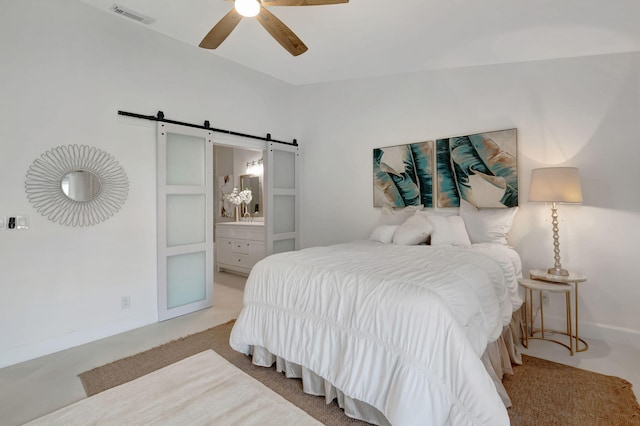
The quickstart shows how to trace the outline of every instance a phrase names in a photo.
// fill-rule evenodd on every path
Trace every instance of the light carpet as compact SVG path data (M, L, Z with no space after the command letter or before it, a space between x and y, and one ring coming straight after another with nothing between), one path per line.
M87 425L91 424L110 425L137 424L189 425L302 425L317 426L322 424L299 408L231 364L212 350L206 350L129 382L110 389L35 420L27 425Z
M568 426L600 425L604 426L621 425L640 425L640 408L629 382L617 377L604 375L524 355L522 366L514 366L514 376L506 376L503 382L514 405L508 410L512 425L517 426L561 425ZM363 423L346 417L336 403L326 405L324 398L303 394L300 380L288 379L276 370L253 365L248 357L231 349L228 343L233 321L174 341L166 344L81 374L80 378L88 395L93 395L204 350L212 349L234 365L299 407L324 424L331 425L349 425Z

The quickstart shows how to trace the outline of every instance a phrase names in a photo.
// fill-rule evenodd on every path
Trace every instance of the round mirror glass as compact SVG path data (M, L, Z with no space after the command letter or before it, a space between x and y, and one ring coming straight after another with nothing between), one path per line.
M85 170L75 170L64 175L61 182L62 191L66 196L75 201L89 201L96 197L100 191L101 185L99 177L93 173Z

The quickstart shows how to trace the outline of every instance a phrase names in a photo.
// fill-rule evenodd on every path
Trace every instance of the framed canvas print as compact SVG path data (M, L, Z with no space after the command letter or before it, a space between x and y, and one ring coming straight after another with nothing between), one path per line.
M516 129L503 130L460 136L436 140L437 185L438 197L437 203L438 207L459 207L461 198L478 208L487 207L518 207L517 142Z
M373 149L373 169L374 207L380 207L384 206L399 207L423 205L425 207L433 207L434 140L416 143Z

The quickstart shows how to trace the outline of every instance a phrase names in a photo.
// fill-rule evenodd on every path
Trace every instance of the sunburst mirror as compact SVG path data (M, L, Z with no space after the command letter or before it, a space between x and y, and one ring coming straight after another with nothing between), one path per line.
M84 145L69 145L54 148L46 152L33 162L27 173L25 185L28 198L39 213L51 220L67 226L89 226L105 221L119 210L127 199L129 185L127 176L123 168L111 155L97 148Z

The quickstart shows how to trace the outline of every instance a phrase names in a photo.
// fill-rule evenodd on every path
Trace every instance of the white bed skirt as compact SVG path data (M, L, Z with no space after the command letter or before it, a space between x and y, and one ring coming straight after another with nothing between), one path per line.
M305 393L317 396L324 396L327 404L331 403L335 399L348 417L379 425L386 425L390 424L384 415L374 407L361 401L349 397L326 380L309 369L288 361L271 353L263 347L253 346L252 351L252 361L256 366L271 367L275 362L277 371L284 373L287 378L293 378L302 379L303 389ZM485 367L495 383L498 392L507 408L511 406L511 401L502 383L502 379L505 374L513 374L512 364L520 365L522 361L521 355L517 349L517 344L521 335L521 317L520 310L514 312L510 325L504 327L501 337L497 340L489 344L481 359Z

